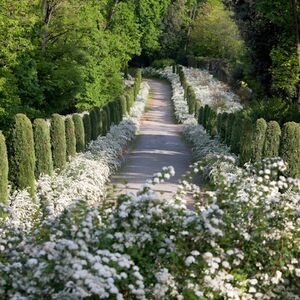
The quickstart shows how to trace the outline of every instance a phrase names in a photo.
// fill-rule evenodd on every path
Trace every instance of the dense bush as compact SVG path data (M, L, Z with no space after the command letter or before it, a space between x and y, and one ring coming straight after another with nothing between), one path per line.
M108 104L102 109L106 112L106 131L108 131L111 125L113 120L112 121L111 110Z
M75 130L76 146L76 151L79 152L83 152L85 148L85 131L84 127L83 118L78 114L73 114L72 119L73 117L74 126Z
M119 98L121 108L122 114L122 115L126 115L129 110L127 107L127 103L126 98L124 95L121 95Z
M199 110L198 117L198 124L203 125L204 112L204 108L202 105Z
M24 189L28 188L28 190L31 196L34 196L35 192L35 157L34 142L32 125L29 119L23 114L18 114L15 116L15 120L10 143L11 148L10 155L10 161L9 172L11 180L15 187L20 189Z
M8 199L8 163L7 150L6 145L5 138L1 131L0 132L0 204L2 203L6 203Z
M238 154L239 154L240 148L241 129L241 120L240 116L236 115L232 126L230 143L231 149L233 153Z
M280 155L284 161L288 164L287 173L288 175L293 177L300 178L300 125L294 122L285 123L282 129L282 134L280 148Z
M165 58L166 59L162 59L154 60L151 65L152 65L152 67L160 69L161 68L163 68L167 66L172 66L176 64L176 63L173 59Z
M226 138L226 134L228 130L228 113L224 112L225 113L219 114L218 113L218 117L220 115L220 122L219 135L222 142L224 142Z
M42 119L35 119L33 126L34 132L34 137L35 153L36 161L35 172L36 178L43 174L48 175L52 175L53 171L53 165L51 148L50 129L48 124L46 120Z
M102 134L104 137L107 133L109 129L108 121L107 112L107 111L103 109L101 111L102 127Z
M139 92L141 83L142 81L142 71L141 69L137 69L136 72L135 76L134 89L134 98L136 98Z
M72 159L70 158L76 155L76 143L75 128L74 123L72 117L69 116L65 118L65 126L66 144L66 155L68 160Z
M85 113L83 116L84 130L85 142L85 146L87 146L90 142L92 138L91 135L92 135L91 122L90 115L89 113Z
M91 130L91 138L92 140L96 140L98 136L99 132L98 130L99 126L98 119L98 115L95 108L90 111Z
M197 101L195 93L192 87L190 86L188 86L187 89L187 99L189 114L195 114L196 104Z
M209 106L207 105L204 106L203 120L202 125L205 127L203 128L207 128L208 118L209 120L209 115L211 110Z
M213 138L214 137L217 135L217 114L214 110L210 108L209 111L208 118L206 124L207 130L210 134Z
M241 130L240 137L240 164L243 165L246 163L251 161L252 154L253 138L253 133L254 133L252 121L250 118L244 118L241 123L240 132Z
M266 135L267 125L266 121L262 118L261 118L256 121L254 134L253 141L252 157L252 161L257 162L255 161L260 161L263 157L263 151L265 140Z
M281 129L279 125L276 121L269 121L267 125L266 135L265 140L263 152L263 157L275 157L279 156L279 150L281 134Z
M234 113L230 113L228 116L227 123L227 127L225 139L225 142L229 147L231 143L231 137L233 125L234 124L235 118L236 117Z
M102 123L102 119L101 108L99 107L97 108L95 108L97 116L97 137L102 134L102 128L103 124Z
M65 127L64 118L58 114L53 114L51 118L51 124L50 131L51 141L52 151L53 165L55 169L62 170L65 168L66 164L66 142Z

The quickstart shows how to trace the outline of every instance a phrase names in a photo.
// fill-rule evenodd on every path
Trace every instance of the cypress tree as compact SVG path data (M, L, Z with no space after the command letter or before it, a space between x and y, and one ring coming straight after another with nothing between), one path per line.
M102 135L102 119L101 108L98 107L94 110L96 110L97 120L97 139L98 137L98 136Z
M11 149L10 170L10 174L11 180L16 187L20 189L28 188L29 194L34 197L35 191L35 156L34 145L33 130L32 125L29 119L23 114L17 114L15 117L14 127L12 133Z
M269 121L267 125L266 135L265 140L263 152L263 157L275 157L279 156L279 150L281 134L281 129L279 125L276 121Z
M241 132L240 137L240 164L243 165L248 162L250 162L252 154L253 131L253 125L251 119L247 118L244 118L241 123L241 129L240 127Z
M92 135L91 129L92 131L91 126L91 124L90 115L87 113L83 115L84 130L85 140L85 146L86 146L90 143L91 139L91 133Z
M292 122L288 122L284 124L282 131L282 135L280 147L280 155L284 161L288 163L287 175L296 178L300 178L300 127L298 123Z
M227 126L225 138L225 143L228 145L226 146L230 146L231 142L231 138L232 130L236 115L232 113L231 112L228 116L227 121Z
M0 132L0 203L7 203L8 197L8 162L7 149L6 145L5 138L1 131Z
M35 149L36 163L35 172L36 178L43 174L52 176L53 170L53 165L51 148L50 129L47 122L43 119L35 119L33 126L34 130L34 139Z
M96 140L98 136L98 118L97 113L95 109L92 109L90 112L91 129L91 138L92 140Z
M263 149L265 141L267 126L267 125L266 121L262 118L261 118L257 120L255 126L255 130L253 140L253 146L252 157L252 161L258 161L262 159L263 155Z
M241 119L237 114L234 121L234 122L232 126L231 137L230 144L232 152L236 154L239 154L240 150L240 146L241 130Z
M53 114L51 118L51 125L50 129L51 143L52 151L53 165L55 169L62 170L65 168L66 164L66 142L65 125L64 118L58 114Z
M102 134L104 137L107 133L109 129L109 127L107 121L107 114L106 110L101 110L102 126Z
M85 149L85 133L83 119L79 114L73 114L72 118L73 118L74 125L75 129L76 145L76 152L83 152Z
M126 97L123 95L122 94L119 98L121 106L122 115L126 115L128 111L127 106Z
M223 114L222 112L220 123L221 123L220 126L220 138L222 142L225 142L226 136L226 132L228 129L228 113L224 112Z
M202 105L199 110L198 119L198 124L203 125L203 120L204 112L204 108Z
M141 83L142 81L142 71L141 69L137 69L136 72L135 78L134 89L134 98L136 98L139 92Z
M109 109L108 103L103 109L106 113L106 121L107 127L106 131L108 132L112 123L111 114L110 107Z
M203 117L203 121L202 123L205 129L207 129L207 122L209 118L210 111L210 107L207 105L205 105L204 110Z
M70 158L76 155L76 143L75 128L74 123L71 117L70 118L69 116L65 118L65 126L66 144L66 155L68 160L72 159Z
M213 138L214 137L217 135L217 114L213 109L209 108L209 112L207 122L207 130Z
M218 135L221 136L221 132L222 120L222 113L218 113L217 116L217 127Z

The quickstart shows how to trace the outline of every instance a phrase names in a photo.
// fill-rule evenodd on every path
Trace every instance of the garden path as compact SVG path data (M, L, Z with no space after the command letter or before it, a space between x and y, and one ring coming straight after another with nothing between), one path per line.
M191 162L191 152L183 140L181 133L183 125L175 124L171 99L172 92L170 86L166 81L149 79L148 83L151 89L145 112L141 121L140 131L132 147L125 156L125 161L122 168L119 173L113 176L112 183L117 185L117 190L123 193L133 192L137 192L147 179L151 178L153 173L160 172L163 166L171 166L175 167L176 174L170 181L155 186L155 191L163 193L166 198L170 197L176 190L176 184L181 176L188 168Z

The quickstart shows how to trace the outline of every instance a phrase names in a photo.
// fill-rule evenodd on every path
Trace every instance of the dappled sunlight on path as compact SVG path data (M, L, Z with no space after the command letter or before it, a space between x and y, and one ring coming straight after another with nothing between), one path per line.
M181 135L182 125L174 124L173 111L171 100L171 88L166 82L158 80L148 80L151 90L151 95L148 101L148 108L143 117L141 123L140 132L135 143L130 151L125 157L125 162L120 172L112 178L112 182L122 189L122 192L136 192L144 184L146 180L151 178L153 173L160 172L162 167L171 165L176 169L176 174L169 182L155 186L155 191L164 193L164 197L170 197L176 190L176 184L181 176L188 168L191 162L191 153L189 149L185 144ZM126 181L126 187L123 185Z

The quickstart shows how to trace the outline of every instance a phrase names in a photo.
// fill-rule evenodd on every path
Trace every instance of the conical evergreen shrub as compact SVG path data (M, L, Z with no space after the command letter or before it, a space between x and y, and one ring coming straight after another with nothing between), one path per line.
M189 114L195 114L196 99L196 96L194 91L192 87L190 86L188 86L187 89L187 102L188 106Z
M215 137L217 134L217 114L214 110L210 108L208 117L207 122L207 130L212 137Z
M205 129L207 129L207 124L209 117L210 112L210 108L207 104L206 106L205 104L203 117L203 121L202 123Z
M128 111L127 106L127 104L126 97L123 95L122 94L119 98L121 106L122 115L126 115Z
M85 149L85 135L83 119L79 114L73 114L72 118L73 118L74 125L75 129L76 145L76 152L83 152Z
M98 136L102 135L102 117L101 108L97 107L98 108L95 108L97 116L97 139L98 137Z
M93 108L90 112L91 129L91 138L92 140L96 140L98 136L99 132L98 116L96 110L94 109Z
M217 129L219 137L221 133L221 129L222 123L221 123L222 121L222 113L218 113L217 116Z
M292 176L290 177L300 178L300 125L294 122L289 122L284 124L282 131L282 134L280 148L280 155L284 161L288 163L287 175Z
M231 144L231 138L232 130L235 119L235 114L231 113L229 115L228 113L227 123L227 127L225 137L225 142L227 146L230 146Z
M221 118L220 122L221 122L219 130L220 130L219 135L222 142L225 142L226 136L226 132L228 129L228 113L225 112L221 114Z
M43 174L52 176L53 171L53 165L51 147L50 129L48 124L46 120L42 119L35 119L33 126L34 132L35 155L36 159L35 174L36 178Z
M252 122L250 118L244 118L241 123L241 129L240 127L241 132L240 137L240 164L243 165L248 162L250 162L252 155L253 131L254 133Z
M1 131L0 132L0 203L7 203L8 199L8 160L6 143L5 138Z
M103 109L106 113L106 121L107 127L106 131L108 132L112 123L111 115L111 111L108 105L106 105Z
M71 117L69 117L69 116L65 118L65 126L66 144L66 152L67 160L68 160L72 159L70 158L76 155L76 143L75 128L74 123Z
M136 72L135 76L134 91L134 98L136 98L139 92L141 83L142 81L142 71L141 69L137 69Z
M233 153L238 154L239 154L240 150L240 146L241 130L241 117L237 115L236 114L232 127L230 143L231 149Z
M91 128L91 124L90 115L87 113L83 115L84 132L85 138L85 147L90 143L91 139L91 133L92 135Z
M262 118L261 118L256 121L254 134L253 141L252 161L256 162L257 161L261 160L263 156L263 149L265 141L266 135L267 125L266 121Z
M102 127L102 134L104 137L107 133L109 129L108 123L107 120L107 111L105 110L101 110Z
M263 152L263 157L275 157L279 156L279 150L281 135L281 129L279 125L276 121L269 121L267 125L266 135L265 140Z
M203 125L204 112L204 108L202 105L199 110L198 119L198 124Z
M52 156L54 169L62 170L65 168L66 164L66 142L65 125L64 118L58 114L53 114L51 118L51 125L50 129Z
M11 143L10 164L9 170L11 180L16 188L23 189L27 188L31 196L34 196L35 192L35 156L34 145L33 130L32 125L29 119L23 114L17 114L15 117L14 127L13 127Z

